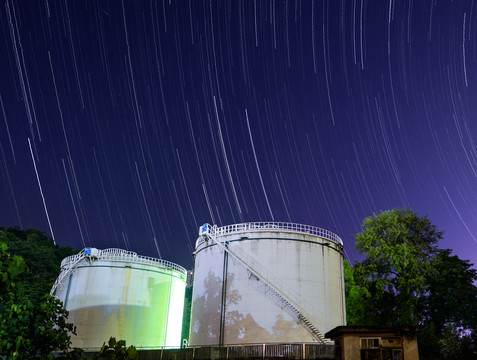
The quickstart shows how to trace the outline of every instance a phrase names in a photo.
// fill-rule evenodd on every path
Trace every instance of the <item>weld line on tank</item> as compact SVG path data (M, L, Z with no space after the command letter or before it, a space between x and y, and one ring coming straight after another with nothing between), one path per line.
M338 253L342 253L341 249L337 249L332 245L328 243L320 243L313 241L300 239L296 239L272 238L264 237L262 238L248 238L244 239L228 240L228 242L246 241L251 240L282 240L286 241L290 240L298 242L308 243L325 246L338 252ZM211 244L199 249L194 252L194 254L198 253L198 252L213 246L216 246L216 244Z
M165 272L149 269L140 268L132 267L128 267L128 269L132 269L137 270L146 271L158 273L166 275L170 275L182 280L186 278L183 276L179 276L174 273ZM102 267L107 268L119 268L123 269L126 267L122 266L118 266L102 265L89 265L85 266L78 266L77 269L82 268Z

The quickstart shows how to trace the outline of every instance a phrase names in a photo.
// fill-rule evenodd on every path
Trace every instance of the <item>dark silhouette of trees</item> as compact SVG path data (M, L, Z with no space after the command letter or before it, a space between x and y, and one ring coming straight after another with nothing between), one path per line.
M21 257L9 254L7 243L0 242L0 357L7 359L33 359L37 358L46 359L53 358L52 352L56 352L64 359L81 358L81 351L76 350L70 351L70 337L69 333L75 330L72 324L67 323L68 312L64 309L62 303L48 294L39 297L35 295L30 298L28 289L23 286L26 267L25 263Z
M42 299L43 295L49 293L54 282L60 272L60 266L62 259L75 253L75 251L69 246L62 247L54 244L53 240L44 233L35 229L22 230L17 227L10 227L6 229L0 227L0 241L5 242L8 246L9 252L13 255L17 255L23 258L26 268L21 279L17 280L18 285L27 289L30 299Z

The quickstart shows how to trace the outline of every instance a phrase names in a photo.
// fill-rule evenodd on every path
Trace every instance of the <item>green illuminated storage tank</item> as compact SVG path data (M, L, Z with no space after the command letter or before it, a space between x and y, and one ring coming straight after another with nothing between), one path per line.
M62 301L69 312L68 321L76 326L77 335L72 337L72 347L95 350L100 348L111 336L126 341L127 345L133 345L137 348L179 348L181 343L181 331L186 281L186 270L180 266L164 260L137 255L136 253L119 249L106 249L86 248L76 255L65 258L62 262L60 274L50 293Z

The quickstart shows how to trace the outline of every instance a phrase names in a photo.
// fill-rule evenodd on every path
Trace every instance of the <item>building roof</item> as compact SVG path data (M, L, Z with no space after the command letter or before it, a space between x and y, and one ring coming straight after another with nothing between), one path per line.
M333 329L327 332L324 337L328 338L335 339L346 334L358 334L367 335L388 334L393 333L397 335L414 335L418 332L422 331L422 327L416 327L394 326L338 326Z

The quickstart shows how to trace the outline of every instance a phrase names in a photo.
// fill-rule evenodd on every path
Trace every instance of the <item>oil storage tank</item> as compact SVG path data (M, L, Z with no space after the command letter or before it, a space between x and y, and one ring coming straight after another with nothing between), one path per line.
M343 242L335 233L317 227L291 223L269 222L252 222L219 227L206 224L199 229L199 237L196 243L189 345L194 346L271 343L326 343L323 334L337 326L346 324L343 270Z
M106 249L86 248L79 253L62 260L60 273L50 293L62 301L69 312L68 321L76 326L77 335L71 338L73 347L96 350L112 336L138 348L151 348L180 347L183 309L186 280L186 270L180 266L164 260L138 255L134 252L118 249Z

